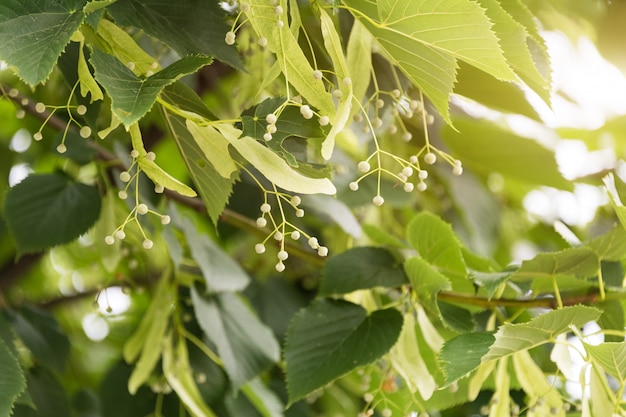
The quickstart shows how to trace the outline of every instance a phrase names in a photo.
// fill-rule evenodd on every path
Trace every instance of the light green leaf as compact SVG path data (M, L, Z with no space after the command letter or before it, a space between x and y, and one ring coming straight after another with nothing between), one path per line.
M207 159L221 176L225 178L230 178L233 172L237 170L234 160L231 157L228 150L229 142L216 129L211 126L200 126L192 121L187 119L186 124L188 129L194 138L197 144Z
M457 65L455 60L460 59L502 80L515 81L517 78L503 56L491 23L479 5L467 0L445 0L434 3L427 0L405 2L398 0L385 0L377 2L370 0L350 0L345 2L357 19L366 26L386 54L405 74L433 103L446 122L450 123L448 103L455 79Z
M118 0L91 0L83 9L84 14L89 14L108 6L112 4Z
M128 381L128 389L131 394L135 394L139 388L151 375L161 356L163 348L162 343L166 333L175 293L175 288L164 273L157 285L152 300L137 329L124 345L123 356L127 363L133 362L140 357Z
M478 332L460 335L450 340L446 341L439 354L445 376L445 385L447 386L468 374L479 366L483 357L489 350L495 339L493 333L483 332Z
M365 96L371 80L372 56L372 49L373 37L359 20L355 20L352 27L347 46L346 59L349 74L352 80L353 96L357 100ZM351 112L351 117L362 111L361 106L357 105L352 107Z
M466 277L466 266L464 261L460 242L452 230L451 226L435 215L429 212L425 211L413 217L407 227L407 239L412 247L418 252L419 256L442 273L449 276Z
M548 186L570 191L573 189L572 183L564 179L559 170L553 152L531 139L520 137L508 130L488 122L465 119L455 119L453 122L458 132L448 127L443 128L442 138L451 149L454 156L462 161L463 165L484 175L488 175L494 172L502 174L505 178L510 177L534 185Z
M626 382L626 342L607 342L597 345L584 344L585 349L591 358L609 374L615 378L623 386Z
M591 399L591 410L593 411L592 416L615 416L614 412L616 400L615 395L606 380L606 376L602 371L600 367L592 366L591 368L589 384L590 396L584 396ZM583 404L586 402L584 399Z
M250 9L246 14L250 23L259 37L264 37L268 39L268 49L276 55L276 60L286 79L310 105L314 106L323 114L333 119L335 112L335 107L331 95L326 91L323 81L313 79L313 69L309 63L296 38L287 25L289 21L287 14L287 8L285 7L282 15L275 15L273 7L268 7L266 0L251 0ZM279 18L284 22L284 26L280 29L276 23Z
M498 399L490 406L489 414L488 417L500 417L505 416L510 413L510 402L511 404L510 391L511 377L508 371L508 357L498 360L495 382L495 390L494 397Z
M208 161L192 135L189 132L186 126L186 120L179 116L174 115L164 110L162 113L169 130L170 134L177 145L191 177L214 225L216 225L220 215L227 203L231 194L233 185L238 177L234 174L232 178L227 179L222 177Z
M185 218L180 221L182 229L194 260L198 263L205 281L207 293L243 290L248 284L250 280L246 272L215 243L208 236L198 233L197 228L189 219Z
M509 279L519 281L538 279L546 279L561 275L571 275L581 278L588 278L597 275L600 268L600 262L595 252L586 248L570 248L559 252L545 253L541 253L529 260L524 261L518 270L511 274Z
M157 0L125 0L117 2L111 6L107 10L120 25L140 28L148 34L170 46L181 56L193 54L201 54L207 56L212 56L236 68L242 69L242 64L235 47L228 45L224 42L224 37L230 26L226 22L226 14L217 1L207 2L203 0L179 0L172 2Z
M230 125L219 125L218 129L243 158L245 159L257 169L270 181L279 187L286 190L302 194L315 194L319 193L333 195L336 193L336 189L332 182L326 178L313 178L307 177L293 170L284 160L271 150L254 139L250 137L246 136L240 138L241 131Z
M279 360L280 348L271 330L256 317L237 295L230 293L223 293L210 296L200 294L196 288L192 288L191 292L195 314L199 324L206 336L217 348L218 353L223 362L224 368L232 382L234 391Z
M330 258L325 264L321 283L318 295L343 294L357 290L378 287L397 287L409 283L400 263L386 249L371 247L357 247Z
M402 327L402 315L396 309L377 310L368 316L366 310L358 305L339 300L318 299L294 317L288 331L284 353L286 365L289 405L358 367L372 363L386 353L396 343Z
M153 73L160 70L161 68L156 59L151 56L141 48L130 34L109 20L101 19L98 24L97 30L97 34L106 45L108 53L116 57L122 64L127 65L132 64L132 72L137 75L144 75L149 72Z
M0 12L0 58L10 66L17 67L19 77L32 86L46 80L49 76L57 60L70 40L71 36L80 26L84 18L82 8L87 0L70 0L66 1L54 0L28 1L14 0L3 0Z
M95 49L92 54L90 61L95 69L95 78L105 89L111 98L112 110L127 128L140 119L148 112L165 86L170 85L183 76L194 72L211 62L211 58L199 56L189 56L182 58L164 69L146 78L140 78L115 57Z
M26 387L26 381L21 366L4 341L0 338L0 375L3 375L0 379L0 416L10 416L14 403Z
M200 393L193 377L193 370L190 365L188 352L185 340L182 336L175 341L172 333L169 333L164 340L163 355L163 373L166 378L169 385L176 393L180 400L191 414L196 417L217 417L204 401Z
M138 153L137 162L142 171L156 184L160 184L165 188L175 191L184 196L193 197L197 195L195 191L188 186L179 181L166 172L155 163L154 160L150 160L146 157L147 153L144 147L138 124L131 125L129 131L133 147Z
M618 192L617 191L615 183L615 179L612 173L610 173L603 178L603 181L610 198L613 208L619 220L622 227L626 228L626 208L622 202Z
M100 100L104 98L102 91L95 80L87 64L84 52L84 37L81 32L75 32L75 38L77 35L80 39L80 44L78 48L79 55L78 58L78 68L77 72L80 85L80 90L81 96L86 97L89 92L90 96L90 103Z
M267 387L260 378L256 378L241 387L241 390L246 397L254 406L257 411L264 417L284 417L284 405L278 397L277 394Z
M53 174L32 174L11 189L6 195L4 211L5 218L10 231L15 240L20 253L40 251L46 248L70 242L77 238L88 230L96 221L100 215L101 201L98 190L94 187L79 183L60 173Z
M544 372L535 362L528 351L518 351L513 355L512 360L514 367L516 376L522 388L529 398L528 404L533 406L532 416L544 416L551 415L565 417L565 411L563 407L563 401L559 393L552 384L549 383ZM558 410L555 414L550 410Z
M589 322L597 320L602 312L592 307L577 305L545 313L538 316L526 323L516 324L506 324L500 327L495 335L496 340L490 348L488 353L482 358L482 363L507 356L519 351L529 349L542 344L554 341L556 336L569 330L570 326L580 327Z
M436 382L426 365L420 353L415 330L415 319L412 312L404 315L404 323L398 341L394 346L389 353L389 358L392 366L405 381L410 391L414 393L418 391L425 400L429 399L437 388Z
M529 40L532 40L523 25L517 22L505 9L499 0L479 0L478 2L483 8L487 16L494 24L492 28L499 40L505 58L507 62L517 75L547 103L550 103L550 91L548 82L539 71L536 66L527 44Z
M603 261L620 261L626 252L626 230L621 224L606 233L588 242L585 246L593 250L597 254L599 259Z

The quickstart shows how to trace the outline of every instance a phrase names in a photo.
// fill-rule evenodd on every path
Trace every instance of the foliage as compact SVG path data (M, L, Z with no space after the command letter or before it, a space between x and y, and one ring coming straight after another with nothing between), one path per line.
M624 258L626 246L625 186L618 171L565 179L551 146L519 133L510 120L540 126L540 111L555 95L543 28L571 31L577 18L592 32L611 11L611 2L583 1L569 14L570 1L476 0L339 0L335 1L249 0L239 2L128 0L3 0L0 10L0 58L9 67L1 72L0 208L0 416L17 416L334 416L468 416L472 415L583 416L626 415L621 399L626 385ZM531 191L552 189L570 193L582 185L602 188L609 198L590 225L554 224L529 217L524 201ZM593 130L551 130L552 137L583 138L590 149L602 148L598 137L607 132L621 139L622 117ZM514 252L520 242L533 244L533 254L522 261ZM9 179L26 164L32 172L20 182Z

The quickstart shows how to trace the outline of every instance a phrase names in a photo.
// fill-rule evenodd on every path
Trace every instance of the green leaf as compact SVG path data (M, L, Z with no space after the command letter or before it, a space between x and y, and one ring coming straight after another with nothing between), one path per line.
M241 390L246 397L254 406L257 411L264 417L284 417L284 405L274 392L266 386L260 378L256 378L241 387Z
M166 338L164 342L163 355L163 373L169 385L176 393L181 401L192 415L200 417L217 417L204 401L199 391L193 376L193 370L190 365L188 352L185 339L184 337L178 337L175 343L171 332Z
M466 333L475 331L476 327L476 322L471 312L464 308L445 302L439 300L438 306L442 322L449 328L460 333Z
M191 292L195 314L199 324L206 336L217 348L217 352L222 360L225 370L232 382L234 391L245 384L278 360L280 355L280 348L271 330L258 319L236 294L224 293L211 296L201 294L193 287Z
M234 183L238 177L228 178L222 177L207 159L204 153L186 127L186 119L163 110L163 115L171 136L177 145L191 177L214 225L216 225L220 215L224 209L230 197Z
M126 342L123 349L123 357L127 363L134 362L139 355L139 359L128 381L128 391L134 395L141 386L151 375L161 355L162 349L162 342L167 330L171 308L175 293L174 288L167 275L164 274L157 285L150 305L137 329Z
M96 221L100 215L101 201L98 190L94 187L79 183L60 173L53 174L32 174L11 189L6 195L4 213L7 224L16 242L19 253L32 252L73 241L88 230Z
M25 307L13 314L11 319L14 330L24 344L32 353L37 362L55 371L63 372L69 356L70 350L70 343L68 337L61 331L55 318L47 312L30 307Z
M553 152L531 139L521 137L508 130L488 122L465 119L454 119L454 125L458 131L446 126L442 133L442 138L450 148L454 156L462 161L463 165L484 175L488 175L494 172L525 182L534 185L548 186L570 191L574 189L572 183L563 178L558 168Z
M285 356L289 402L291 404L317 389L329 383L356 368L373 362L389 351L399 337L403 322L401 313L394 309L377 310L368 315L365 309L355 304L340 300L318 299L308 307L298 313L293 319L287 334Z
M619 194L616 188L615 179L612 173L607 175L603 179L603 181L610 198L612 206L617 216L622 227L626 228L626 208L622 202Z
M66 391L57 378L52 372L46 369L36 367L31 369L27 376L27 385L29 393L37 410L36 417L49 417L68 416L72 415L69 401Z
M453 231L451 226L435 215L429 212L424 211L414 217L407 226L407 239L412 247L416 250L420 256L432 266L436 268L443 274L453 276L466 277L466 267L462 252L461 245Z
M468 374L479 366L483 357L489 350L495 339L493 333L487 332L477 332L460 335L450 340L446 341L440 352L439 356L445 376L445 385L447 386Z
M519 351L529 349L554 340L556 336L569 330L570 326L580 327L589 322L597 320L601 316L601 311L595 308L581 305L577 305L548 312L537 316L527 323L515 324L506 324L500 327L495 335L496 340L490 348L488 353L482 358L482 363L507 356Z
M177 51L180 56L192 54L202 54L208 56L214 56L219 60L227 63L236 68L243 69L235 47L227 45L224 41L225 33L231 29L226 22L224 9L220 7L218 2L199 0L184 0L173 2L169 2L161 0L126 0L117 2L109 7L108 11L121 26L133 26L162 41Z
M216 120L217 118L208 108L196 92L181 81L178 81L165 87L161 93L161 98L166 102L175 106L181 111L186 112L194 113L208 120Z
M10 416L12 408L14 403L26 387L26 381L21 366L5 342L0 338L0 375L4 375L0 380L0 416Z
M316 194L318 193L332 195L336 194L336 189L332 182L327 178L313 178L305 176L294 170L279 156L271 150L254 139L247 136L240 137L241 131L230 125L221 125L217 128L244 159L245 159L264 175L268 180L277 186L288 191L304 194Z
M431 311L438 312L439 310L437 303L437 294L441 291L452 289L450 280L439 272L423 259L418 257L412 257L405 261L404 266L407 275L408 275L413 291L417 294L420 301Z
M477 284L483 287L487 290L489 299L493 296L500 287L502 283L506 282L510 276L511 276L512 272L472 272L471 277Z
M344 294L357 290L378 287L398 287L408 283L408 279L402 268L401 264L395 259L393 255L384 249L372 247L357 247L332 257L326 262L318 295Z
M320 125L317 118L305 119L302 116L298 107L294 106L285 106L280 112L278 120L275 124L276 132L272 134L272 138L269 142L264 140L263 135L267 132L266 128L267 124L266 119L267 115L275 112L285 102L285 98L268 98L253 108L245 111L241 116L243 129L242 136L249 136L266 143L268 147L284 157L289 164L294 167L298 167L298 162L293 154L285 148L284 143L286 139L293 139L303 142L307 139L323 138L325 135L325 131Z
M48 0L36 1L4 0L0 9L0 40L0 58L9 65L17 68L20 78L32 86L48 79L57 60L70 40L71 36L80 26L84 18L82 7L86 4L86 0Z
M622 386L626 381L626 342L622 341L623 342L606 342L595 346L584 343L585 349L591 358L605 370L609 374L615 378Z
M610 231L588 242L585 246L595 251L601 261L620 261L626 252L626 229L620 225L615 227Z
M189 219L183 218L180 223L193 258L198 263L206 284L206 294L211 293L231 291L231 292L243 290L248 284L250 279L246 272L237 263L206 235L198 233L196 226Z
M160 71L146 78L140 78L115 57L95 49L92 54L90 61L95 69L95 78L105 89L111 98L112 110L125 126L129 127L143 117L150 109L165 86L170 85L184 75L192 73L211 62L211 58L199 56L188 56L184 57Z
M490 22L482 8L476 3L466 0L445 0L434 3L427 0L418 0L407 3L400 0L385 0L377 2L370 0L350 0L344 2L355 16L370 32L391 61L395 63L404 73L433 103L446 122L450 123L448 104L455 80L458 58L502 80L514 82L517 78L505 60Z
M537 279L546 279L561 275L571 275L581 278L586 278L596 276L600 268L600 262L595 252L586 248L571 248L559 252L545 253L540 253L530 260L523 261L519 269L509 276L511 280L521 281Z
M624 309L621 302L617 300L607 300L597 304L602 311L602 315L598 321L598 325L603 329L614 330L620 332L624 331L625 325ZM624 340L623 336L612 334L604 334L604 342L619 342Z
M528 351L520 351L513 354L512 361L514 366L516 377L525 393L529 396L528 404L535 404L534 407L538 416L554 414L551 410L563 410L563 401L560 394L553 385L548 382L546 375L533 359ZM564 412L560 415L565 416Z

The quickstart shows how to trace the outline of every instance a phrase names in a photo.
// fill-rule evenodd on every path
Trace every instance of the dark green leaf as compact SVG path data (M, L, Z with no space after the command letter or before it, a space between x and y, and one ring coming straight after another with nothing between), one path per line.
M7 345L4 340L0 339L0 375L3 375L0 379L0 416L10 416L12 408L15 401L26 387L26 382L20 364Z
M199 265L206 284L206 293L212 293L243 290L248 284L250 280L246 272L215 243L208 236L198 233L196 226L187 218L181 220L181 225L193 257Z
M233 175L230 179L223 178L209 162L191 134L188 130L186 124L185 119L164 111L163 114L170 133L177 145L191 176L201 198L213 223L216 224L230 197L237 175Z
M570 191L572 190L572 183L564 179L559 170L553 152L533 140L519 136L508 130L489 122L464 119L455 119L453 123L457 130L447 127L442 131L442 138L451 149L454 156L461 160L464 165L484 175L488 175L494 172L534 185L549 186Z
M625 274L623 266L621 262L613 261L615 262L606 261L602 261L601 264L602 280L605 286L619 290L624 289L624 280Z
M182 56L192 54L202 54L208 56L212 56L237 68L243 68L235 47L227 45L224 41L225 35L230 29L225 20L225 13L217 1L191 0L170 1L158 0L126 0L117 2L109 7L108 11L120 25L131 26L142 29L148 34L164 42L174 49Z
M43 0L39 1L3 0L0 11L0 57L10 65L16 67L21 78L30 85L34 85L46 80L49 76L57 60L70 40L71 36L80 26L84 18L81 8L86 4L87 0Z
M187 56L170 65L166 68L146 78L140 78L116 58L98 50L94 50L90 60L95 69L95 78L104 87L111 98L113 112L127 127L134 123L144 116L150 109L163 89L184 75L194 72L211 62L210 58L199 56Z
M100 215L101 200L97 188L76 182L63 174L54 174L33 174L15 186L7 193L5 203L5 217L10 230L16 241L18 249L21 253L37 251L50 247L70 242L86 232L95 222Z
M32 368L27 376L27 382L28 390L36 407L37 412L35 413L29 407L27 415L33 415L39 417L48 417L71 416L70 403L64 388L52 372L41 368ZM19 417L20 413L16 413L16 417Z
M400 263L386 249L370 247L357 247L332 257L326 262L319 291L319 295L344 294L357 290L378 287L397 287L408 283L408 279L404 272Z
M623 332L625 325L624 309L621 302L617 300L609 300L597 304L598 306L603 311L598 321L598 325L603 329L613 330L619 332ZM605 334L604 339L605 342L620 342L624 340L624 337L619 335Z
M60 372L64 369L70 353L70 343L68 337L61 331L55 318L47 312L38 309L26 307L13 314L11 318L13 328L18 336L34 356L37 362L49 368Z
M61 157L68 158L82 165L89 163L97 153L96 149L90 145L87 139L81 137L78 132L73 131L69 131L65 134L64 132L59 133L55 139L52 145L54 149L54 153ZM67 149L65 153L59 153L56 149L63 139Z
M410 280L413 290L418 296L420 301L432 311L438 311L438 306L436 302L438 292L445 290L449 290L452 288L449 279L435 269L423 259L418 257L413 257L404 262L405 270Z
M386 353L396 342L401 330L403 321L401 313L394 309L378 310L369 315L362 307L342 300L319 299L297 314L292 321L286 338L285 355L288 391L290 404L358 367L372 363Z
M466 333L474 331L476 327L476 322L471 312L463 308L439 300L438 305L442 320L446 326L460 333Z
M196 92L181 81L177 81L172 84L165 87L161 93L161 98L165 101L176 106L181 110L189 112L195 113L209 120L216 120L217 118L208 108Z
M478 367L481 363L481 359L488 351L495 340L493 333L484 332L478 333L462 334L446 342L443 347L440 353L440 358L446 378L445 384L448 385L461 378Z
M225 370L232 382L234 390L238 388L256 376L278 360L280 355L279 346L271 330L262 323L241 300L238 296L230 293L224 293L211 296L201 295L196 289L192 288L192 298L196 317L200 326L209 340L217 346L217 352L222 360Z

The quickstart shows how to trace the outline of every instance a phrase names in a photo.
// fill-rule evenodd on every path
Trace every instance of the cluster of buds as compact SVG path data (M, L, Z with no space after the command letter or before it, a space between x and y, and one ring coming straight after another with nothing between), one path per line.
M130 154L133 161L129 169L120 172L119 177L120 181L125 184L123 188L118 191L118 197L123 200L129 199L128 191L133 184L135 201L133 207L122 224L118 226L112 234L106 236L104 240L107 245L111 245L115 244L116 240L122 241L126 238L125 228L131 223L135 223L143 237L142 247L148 250L153 247L154 242L148 238L139 220L139 216L152 215L159 217L161 224L166 225L171 222L170 216L161 214L149 208L147 204L140 202L138 190L139 176L141 169L137 163L137 159L140 154L134 149ZM160 193L164 192L164 187L159 184L155 184L155 192ZM153 161L157 156L152 152L148 152L145 157L146 158Z

